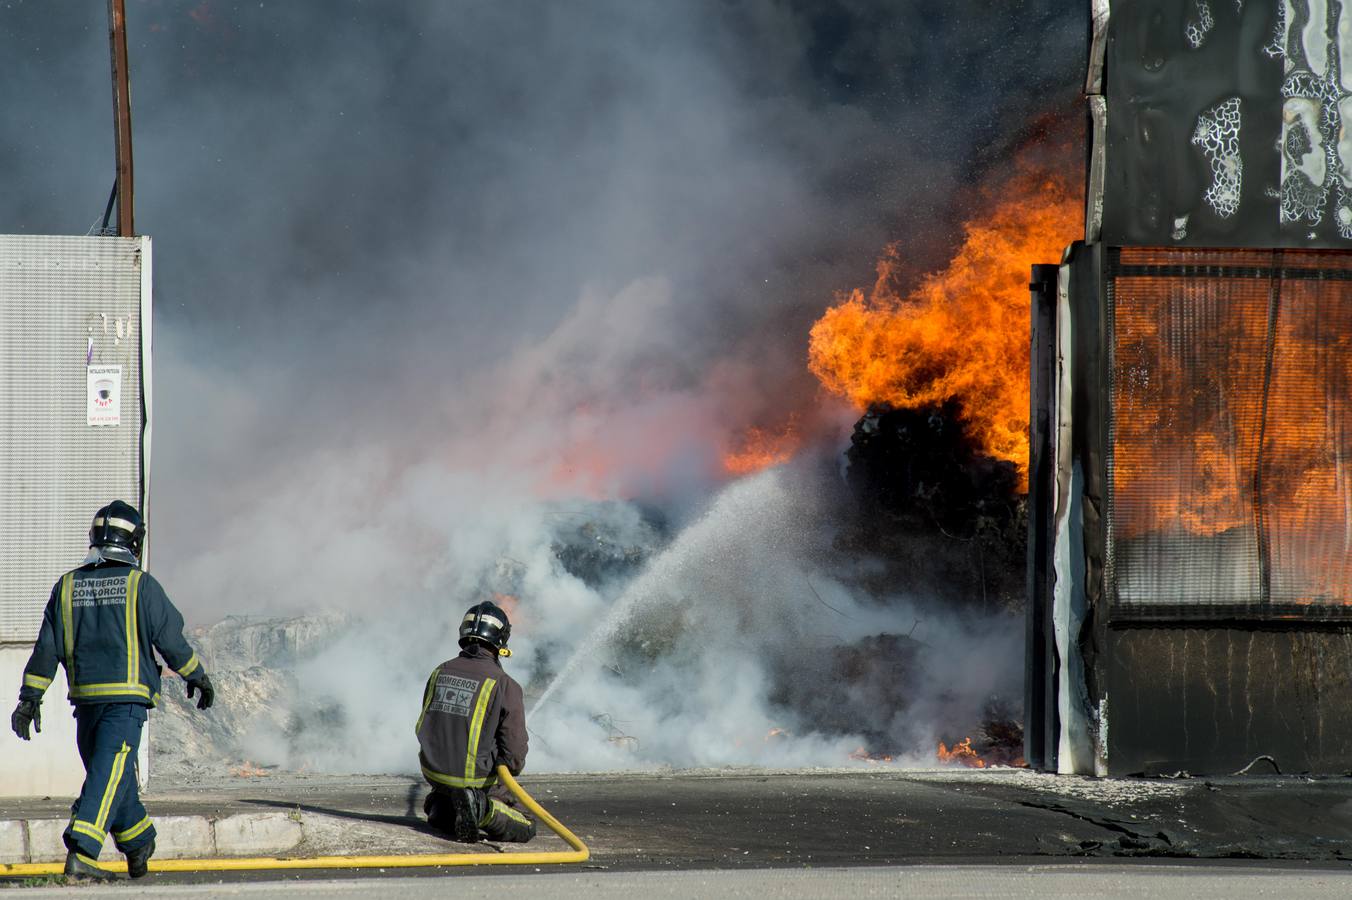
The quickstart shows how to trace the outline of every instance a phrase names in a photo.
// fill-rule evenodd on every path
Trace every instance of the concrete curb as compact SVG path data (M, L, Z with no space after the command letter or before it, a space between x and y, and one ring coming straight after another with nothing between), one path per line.
M306 816L298 810L288 812L267 812L238 814L214 819L204 816L153 816L158 834L155 858L169 859L284 855L296 850L307 838L307 820L314 837L331 840L335 828L326 816ZM68 821L52 819L0 819L0 863L43 863L64 861L67 852L61 837ZM103 859L120 858L110 836L104 843Z

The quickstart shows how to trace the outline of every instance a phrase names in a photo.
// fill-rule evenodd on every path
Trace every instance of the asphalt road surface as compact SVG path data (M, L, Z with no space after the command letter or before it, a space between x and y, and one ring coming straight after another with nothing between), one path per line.
M1269 897L1296 900L1352 896L1352 872L1318 871L1247 867L1070 864L1059 866L937 866L755 870L697 870L658 872L516 874L496 877L456 874L433 878L388 877L376 886L369 880L324 880L241 883L150 885L123 883L108 887L34 888L20 892L22 896L210 898L238 897L250 900L288 900L292 898L368 898L373 895L420 900L456 896L533 896L571 900L658 900L696 898L785 898L789 900L881 898L885 897L1024 898L1145 897L1187 900L1233 900L1245 897Z
M80 897L146 890L157 896L349 896L376 890L380 896L442 896L450 887L542 892L542 896L654 898L683 896L856 897L932 894L945 897L1174 896L1193 898L1352 896L1352 778L1092 779L1043 775L1017 770L979 772L878 770L538 776L521 779L529 792L589 844L593 857L585 867L157 874L134 885L80 889ZM245 810L296 809L426 833L419 816L425 788L416 779L278 775L250 780L224 779L154 787L146 799L152 815L190 814L225 815ZM0 818L66 814L68 799L0 802ZM541 850L562 844L552 837L539 840Z

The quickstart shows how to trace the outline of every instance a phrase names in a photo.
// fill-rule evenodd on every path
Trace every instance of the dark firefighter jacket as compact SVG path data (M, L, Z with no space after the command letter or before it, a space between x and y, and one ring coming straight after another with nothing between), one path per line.
M496 783L495 767L501 763L514 775L521 773L528 750L523 694L520 685L502 670L497 653L480 643L471 643L459 656L438 666L428 679L416 731L420 746L420 763L425 778L436 787L488 787Z
M83 566L65 574L53 588L33 651L25 668L20 700L40 700L55 675L58 662L65 666L71 703L76 705L111 702L130 702L155 707L160 697L160 673L152 647L185 679L200 678L204 673L197 656L183 636L184 620L153 576L127 564L105 563Z

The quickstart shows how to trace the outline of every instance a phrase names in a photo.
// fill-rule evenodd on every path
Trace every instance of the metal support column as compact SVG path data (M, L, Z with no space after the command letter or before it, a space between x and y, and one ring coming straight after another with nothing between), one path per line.
M1031 292L1030 445L1028 488L1028 550L1027 575L1024 758L1033 769L1055 769L1057 748L1056 735L1056 713L1054 667L1050 664L1054 644L1049 640L1051 599L1052 511L1055 474L1051 451L1052 429L1056 426L1052 415L1055 389L1057 264L1032 265Z

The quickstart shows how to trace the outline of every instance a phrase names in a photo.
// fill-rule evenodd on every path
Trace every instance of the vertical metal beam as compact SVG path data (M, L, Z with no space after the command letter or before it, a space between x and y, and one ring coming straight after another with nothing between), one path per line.
M116 191L118 207L117 235L125 237L134 236L134 189L131 126L130 87L125 21L125 0L108 0L116 163Z
M1026 610L1024 759L1033 769L1055 769L1055 746L1047 747L1048 715L1055 716L1054 691L1049 690L1053 675L1048 638L1051 602L1050 581L1052 502L1055 463L1051 456L1052 402L1055 389L1057 265L1033 265L1030 284L1031 304L1030 388L1030 451L1028 481L1028 541Z

